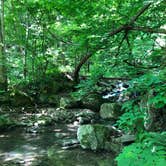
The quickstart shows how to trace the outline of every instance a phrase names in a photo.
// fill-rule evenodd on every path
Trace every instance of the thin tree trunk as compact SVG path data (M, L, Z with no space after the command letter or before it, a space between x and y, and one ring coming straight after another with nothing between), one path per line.
M0 0L0 90L5 90L6 92L7 88L7 77L6 62L5 52L4 33L4 0Z
M32 76L33 82L36 78L35 71L35 65L36 51L36 40L35 38L34 43L33 53L32 60Z
M27 64L28 48L29 34L29 17L27 13L27 17L26 30L26 34L25 38L26 36L25 43L25 50L23 62L24 65L23 68L24 79L26 80L27 76L28 69Z

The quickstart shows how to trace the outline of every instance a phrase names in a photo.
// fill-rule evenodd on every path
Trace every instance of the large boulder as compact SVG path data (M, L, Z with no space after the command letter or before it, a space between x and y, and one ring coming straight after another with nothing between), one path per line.
M82 107L85 108L92 110L96 112L99 112L101 104L103 103L103 100L101 96L97 94L90 94L88 95L81 100L82 102Z
M109 142L109 136L110 134L108 128L106 126L97 124L93 124L95 125L83 125L79 127L77 133L77 137L79 141L82 148L85 149L90 149L95 151L104 149L105 148L105 144L108 140Z
M52 105L58 107L60 102L60 99L58 95L54 94L48 94L42 93L44 94L40 94L37 102L39 104L43 104Z
M121 109L121 105L118 103L104 103L103 105L102 103L100 110L100 114L101 118L106 119L116 119L122 114Z
M63 108L71 109L72 108L78 108L82 107L82 105L81 101L79 101L74 98L70 95L65 95L67 96L62 96L60 99L60 107Z
M10 99L10 103L11 105L16 107L23 106L30 106L34 105L34 102L32 98L28 94L18 90L17 90L12 93L11 94Z
M54 122L55 121L57 123L71 123L75 121L75 116L73 112L63 109L59 108L58 107L54 113L50 115Z

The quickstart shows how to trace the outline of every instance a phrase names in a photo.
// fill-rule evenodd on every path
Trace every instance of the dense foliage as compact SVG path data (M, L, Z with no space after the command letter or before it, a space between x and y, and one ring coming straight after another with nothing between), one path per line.
M124 148L122 153L115 159L118 161L118 166L123 166L124 164L124 163L129 166L131 165L136 166L142 165L147 166L151 165L156 166L161 166L165 165L166 159L165 161L166 142L165 143L166 133L164 132L160 134L156 133L150 133L142 135L142 137L139 143L133 143L133 144L129 146Z
M166 21L165 16L166 0L94 0L90 1L78 0L58 0L54 1L44 0L0 0L0 93L13 88L14 85L31 85L39 91L39 87L47 87L41 90L50 89L46 86L57 78L63 79L62 73L69 75L71 80L75 83L78 91L73 94L78 99L84 98L90 93L99 93L102 89L97 83L104 78L108 78L114 80L124 80L130 85L125 94L131 97L124 102L122 108L123 114L115 124L125 132L130 132L136 134L138 138L137 142L125 148L117 158L118 165L123 165L124 161L128 165L165 165L165 149L166 143L162 140L165 140L166 104L166 67L165 63L166 47ZM4 117L0 117L0 124L5 123L9 125L10 121ZM65 90L66 84L56 85L58 90L61 89Z

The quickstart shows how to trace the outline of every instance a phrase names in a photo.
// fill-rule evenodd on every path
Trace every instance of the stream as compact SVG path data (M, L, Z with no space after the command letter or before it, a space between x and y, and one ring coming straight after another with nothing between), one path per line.
M61 143L66 139L71 139L76 138L76 131L78 126L74 126L73 124L57 124L53 126L42 127L39 132L28 132L23 128L16 128L9 131L4 132L0 132L0 166L113 166L114 155L109 153L103 152L93 152L84 150L79 147L71 149L63 149Z

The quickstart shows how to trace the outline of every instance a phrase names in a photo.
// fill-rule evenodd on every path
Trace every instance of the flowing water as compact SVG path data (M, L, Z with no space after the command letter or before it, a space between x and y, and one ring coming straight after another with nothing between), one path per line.
M71 124L67 125L61 125L57 124L56 126L49 126L41 128L39 132L28 132L22 128L17 128L7 132L0 132L0 166L113 166L113 154L108 153L104 152L97 153L89 151L84 150L79 147L73 149L67 150L63 149L61 143L66 139L76 138L76 133L77 127Z

